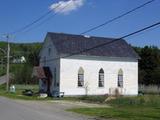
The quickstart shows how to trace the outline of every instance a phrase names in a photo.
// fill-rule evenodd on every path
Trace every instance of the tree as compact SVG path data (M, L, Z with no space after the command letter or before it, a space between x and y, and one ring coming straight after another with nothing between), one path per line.
M135 48L135 49L139 54L141 58L139 62L139 83L142 84L148 85L153 84L159 84L160 70L159 72L160 64L160 51L157 47L153 46L144 46L146 47L139 49L141 48Z

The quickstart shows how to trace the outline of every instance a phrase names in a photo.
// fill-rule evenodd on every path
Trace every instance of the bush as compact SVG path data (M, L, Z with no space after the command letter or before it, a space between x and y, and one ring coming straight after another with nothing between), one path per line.
M0 84L0 90L6 90L6 84L2 84L1 86Z
M11 67L11 71L14 75L14 78L12 82L11 80L11 84L37 84L38 82L39 81L32 78L31 77L33 67L30 65L26 63L27 64L12 64Z

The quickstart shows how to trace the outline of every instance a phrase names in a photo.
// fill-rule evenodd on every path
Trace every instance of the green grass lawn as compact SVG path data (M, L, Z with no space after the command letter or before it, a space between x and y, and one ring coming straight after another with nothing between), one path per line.
M146 94L146 96L130 97L121 97L115 100L112 100L107 103L112 106L110 107L112 108L81 108L71 109L68 111L70 111L87 115L89 115L102 118L106 118L121 120L160 120L160 96L156 95L152 96L152 95L147 96Z
M6 93L6 88L5 87L7 86L3 85L0 85L0 96L8 97L9 98L14 99L29 100L50 100L54 98L49 97L45 98L41 98L37 95L39 94L35 94L32 96L26 96L22 94L22 90L23 91L26 89L31 89L34 93L38 92L38 85L15 85L16 89L16 92L15 93L7 92Z

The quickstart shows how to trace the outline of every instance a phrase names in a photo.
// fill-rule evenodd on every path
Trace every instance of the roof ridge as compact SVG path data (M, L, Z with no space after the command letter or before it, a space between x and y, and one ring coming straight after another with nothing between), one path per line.
M103 36L99 36L85 35L73 34L72 32L70 35L70 33L56 32L49 32L46 34L52 34L61 35L74 36L78 36L86 38L99 38L103 39L101 38L106 39L114 39L112 40L117 39L119 38L107 37ZM122 40L124 40L123 38Z

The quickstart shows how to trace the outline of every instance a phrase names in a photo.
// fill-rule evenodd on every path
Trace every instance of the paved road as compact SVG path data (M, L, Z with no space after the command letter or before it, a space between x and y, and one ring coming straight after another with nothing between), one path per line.
M18 101L7 99L9 98L0 97L0 120L93 120L95 118L91 118L77 114L69 112L66 112L65 109L72 107L70 106L72 105L68 104L63 103L63 104L56 102L49 102L43 101L45 102L29 101Z

